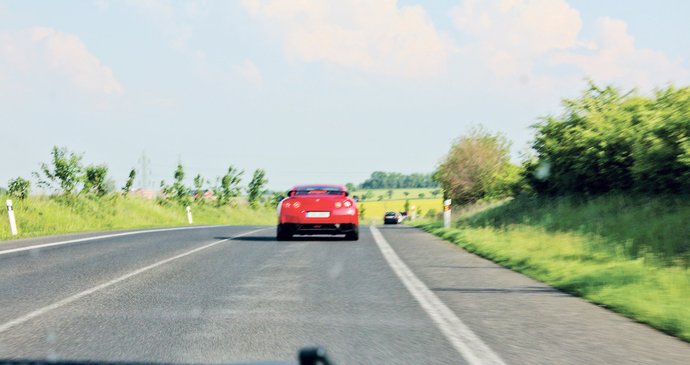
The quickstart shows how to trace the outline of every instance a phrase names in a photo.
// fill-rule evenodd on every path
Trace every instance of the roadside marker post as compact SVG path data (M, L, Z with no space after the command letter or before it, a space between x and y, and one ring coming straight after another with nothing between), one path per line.
M18 234L15 217L14 212L12 206L12 200L6 200L6 203L9 221L11 233L14 236Z
M192 207L188 206L186 208L188 223L191 224L193 223L192 213L191 212L191 208Z
M451 199L446 199L444 202L443 220L444 224L444 228L450 228L451 224Z

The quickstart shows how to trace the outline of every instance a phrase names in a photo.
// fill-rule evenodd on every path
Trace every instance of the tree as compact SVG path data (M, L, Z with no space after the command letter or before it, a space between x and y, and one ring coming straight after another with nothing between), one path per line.
M407 191L403 192L403 193L406 198L408 197L410 193Z
M17 177L17 178L9 180L8 185L8 192L9 196L22 200L28 197L30 193L30 181L21 177Z
M193 183L195 191L195 193L194 198L195 202L203 202L204 195L203 186L204 185L204 181L203 177L199 174L197 174L194 178Z
M438 195L440 194L440 190L438 189L434 189L436 190L431 191L431 195L432 194L434 198Z
M241 194L241 189L240 185L242 176L244 172L239 170L231 165L230 165L225 175L218 179L219 185L214 189L214 193L216 196L216 205L219 206L225 205L231 202L233 198L237 197Z
M410 204L408 199L406 199L404 205L404 210L406 213L409 212L410 208Z
M364 204L361 204L359 207L359 218L364 220L366 212L366 208Z
M127 195L130 191L134 182L136 175L136 171L133 167L133 169L131 169L125 184L122 189L122 194L123 196L127 196ZM165 183L161 182L162 186L165 185L163 184Z
M184 185L184 180L185 174L183 165L179 162L174 173L174 182L172 186L172 191L174 195L174 198L180 205L185 206L189 205L191 199L190 196L190 189Z
M393 199L392 198L393 192L394 191L389 189L386 193L388 197L389 200Z
M378 201L382 201L383 199L383 195L378 195L377 198Z
M60 188L62 192L68 195L72 193L80 180L80 175L82 171L81 162L82 156L69 151L65 147L59 148L55 145L51 152L52 158L51 165L44 163L40 163L40 171L32 173L38 181L38 186L53 189Z
M356 186L353 183L349 182L345 184L347 191L351 192L350 193L355 191L356 190Z
M258 169L254 171L251 181L249 183L247 191L248 191L248 202L250 207L257 209L260 198L265 192L265 188L264 188L268 181L265 177L265 171L262 169Z
M472 203L484 198L500 198L512 194L511 186L520 178L516 167L509 162L509 149L510 145L505 137L500 134L492 134L478 127L467 135L459 137L452 146L448 154L439 166L434 176L443 188L448 197L460 204Z
M363 202L365 200L371 199L373 196L373 195L372 191L369 190L368 189L362 197Z
M425 193L419 193L418 196L418 198L423 199L425 198Z
M107 166L103 165L88 165L84 170L84 174L82 178L84 186L82 191L91 194L101 197L108 193L107 178L107 174L108 170Z

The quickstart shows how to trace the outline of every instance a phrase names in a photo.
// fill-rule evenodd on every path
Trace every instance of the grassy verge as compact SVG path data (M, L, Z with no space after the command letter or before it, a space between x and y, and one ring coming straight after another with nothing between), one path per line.
M508 201L501 205L461 217L452 229L443 229L438 221L415 222L420 227L477 254L560 289L596 303L690 342L690 274L686 262L688 234L687 220L690 204L685 199L669 197L633 197L612 196L583 201L566 198L539 201L524 199Z
M68 203L59 198L33 197L23 201L14 201L14 209L19 231L17 238L77 232L169 226L187 225L186 211L182 207L172 204L162 206L152 201L132 197L126 198L111 196L100 199L95 199L84 197L75 198ZM253 210L245 206L216 208L210 205L194 205L192 209L194 224L229 224L245 225L275 224L275 209L265 208ZM10 233L7 212L3 209L0 215L0 240L13 238Z

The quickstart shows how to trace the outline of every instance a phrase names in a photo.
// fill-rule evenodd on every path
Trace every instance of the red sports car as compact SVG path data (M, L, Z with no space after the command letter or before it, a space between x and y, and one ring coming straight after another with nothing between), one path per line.
M359 240L359 212L355 201L351 199L345 187L340 185L327 185L299 185L292 188L288 193L288 197L281 201L278 208L279 220L277 228L277 240L288 240L296 234L306 235L321 234L344 234L346 240Z

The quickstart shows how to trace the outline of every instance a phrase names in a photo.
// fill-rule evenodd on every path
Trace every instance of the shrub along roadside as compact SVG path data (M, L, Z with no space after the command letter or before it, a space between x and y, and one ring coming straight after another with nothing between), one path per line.
M643 256L634 258L627 254L608 249L611 245L611 238L583 231L555 229L525 222L500 226L461 223L457 228L443 229L440 221L415 221L417 226L479 255L564 291L581 297L690 342L690 272L682 266L663 264L657 260L650 260ZM486 210L465 219L477 219L478 214L487 214Z
M22 201L14 200L14 207L19 233L16 237L11 237L6 210L2 209L0 213L0 240L57 234L118 229L146 228L168 226L178 226L187 224L186 212L184 208L173 204L162 205L152 201L134 197L123 198L116 193L99 199L82 196L30 197ZM275 223L275 209L261 207L253 209L243 205L235 207L226 206L216 207L209 205L194 205L192 209L194 224L202 225L207 224L262 225Z

